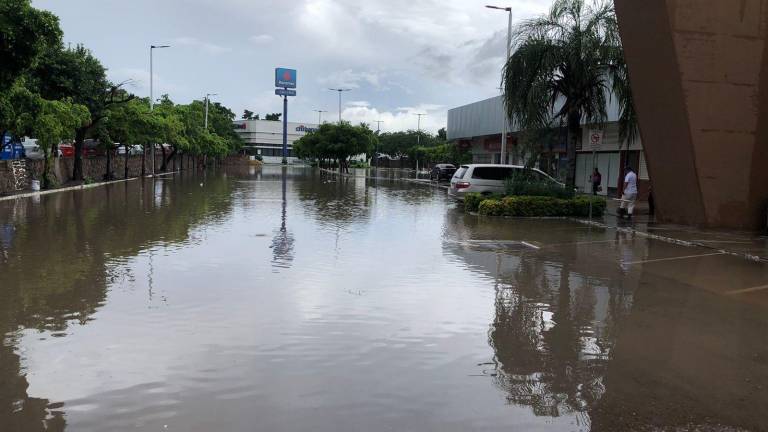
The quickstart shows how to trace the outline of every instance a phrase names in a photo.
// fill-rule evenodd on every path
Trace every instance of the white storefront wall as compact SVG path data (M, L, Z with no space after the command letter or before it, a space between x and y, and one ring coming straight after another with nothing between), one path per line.
M283 125L282 121L252 120L240 120L233 123L234 130L243 138L246 147L256 148L256 153L262 155L263 159L265 163L282 163L282 142L283 134L282 129ZM287 134L288 149L292 151L293 143L319 126L315 124L308 123L288 122ZM288 159L289 164L298 162L298 158L294 157L291 151L291 155Z
M582 139L583 147L577 154L576 185L582 191L591 192L590 176L596 166L602 175L602 191L598 194L607 195L609 187L615 188L618 183L621 170L620 150L641 151L640 156L639 179L648 179L647 169L642 151L642 144L639 137L627 148L626 141L620 144L619 135L619 126L616 122L607 124L603 129L603 137L601 145L594 149L595 154L593 159L593 150L590 146L592 131L599 129L593 126L584 126Z

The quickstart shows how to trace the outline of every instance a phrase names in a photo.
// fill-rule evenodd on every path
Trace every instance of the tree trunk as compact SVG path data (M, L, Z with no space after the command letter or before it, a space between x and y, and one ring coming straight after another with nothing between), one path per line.
M127 179L129 174L129 147L126 143L126 145L124 145L125 149L125 161L124 174L124 178Z
M105 181L109 181L112 180L111 169L111 149L108 148L106 151L106 172L104 178Z
M74 149L74 162L73 167L72 180L77 181L83 180L83 160L82 156L84 144L86 133L89 127L83 127L76 130Z
M44 162L42 180L42 189L49 189L51 184L50 179L50 168L51 162L50 151L44 149Z
M568 135L567 150L567 159L568 161L566 181L566 186L571 190L576 186L576 150L581 137L580 136L581 129L580 126L581 114L578 112L569 112L567 120Z
M141 177L145 177L146 173L146 157L147 149L145 145L143 148L142 157Z

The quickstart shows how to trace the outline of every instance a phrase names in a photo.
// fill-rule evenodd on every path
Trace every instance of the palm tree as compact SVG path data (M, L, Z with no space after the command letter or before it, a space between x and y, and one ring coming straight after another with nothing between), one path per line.
M568 162L567 185L572 188L575 183L575 165L576 148L579 141L582 121L602 126L607 120L606 106L609 98L616 97L620 110L620 136L622 141L635 139L637 131L627 70L619 35L617 21L612 2L601 0L555 0L548 14L521 22L513 36L514 53L506 63L503 76L504 102L508 116L521 130L530 132L546 129L565 122L568 131L567 152Z

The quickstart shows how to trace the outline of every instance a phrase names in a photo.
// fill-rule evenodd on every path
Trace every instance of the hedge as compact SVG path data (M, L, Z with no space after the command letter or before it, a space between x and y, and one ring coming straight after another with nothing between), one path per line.
M532 217L563 217L567 216L580 217L589 217L590 201L592 204L592 216L601 217L606 209L606 201L600 198L581 196L570 199L562 199L551 197L529 196L511 196L500 199L493 198L482 200L478 206L478 214L489 216Z

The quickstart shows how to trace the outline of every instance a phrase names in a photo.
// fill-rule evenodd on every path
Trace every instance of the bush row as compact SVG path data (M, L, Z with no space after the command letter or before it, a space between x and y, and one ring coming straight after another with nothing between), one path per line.
M565 216L580 217L589 217L590 202L592 206L592 216L601 217L604 213L606 206L606 201L602 198L586 196L581 196L569 199L563 199L551 197L531 196L512 196L501 198L489 198L480 196L480 200L475 194L470 194L465 199L465 208L469 211L474 211L472 207L476 205L478 213L482 215L495 216L528 217L561 217Z

